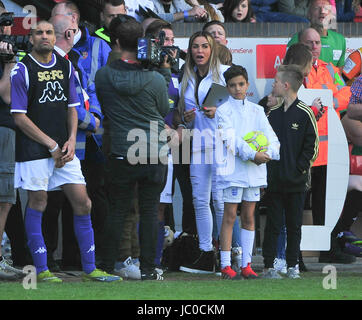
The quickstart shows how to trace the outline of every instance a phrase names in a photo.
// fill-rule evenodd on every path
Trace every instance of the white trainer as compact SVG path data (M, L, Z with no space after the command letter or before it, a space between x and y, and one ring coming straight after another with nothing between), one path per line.
M274 261L273 265L274 269L278 271L279 273L283 274L287 274L287 267L286 260L284 259L279 258L275 258Z
M122 278L126 278L136 280L141 280L141 273L139 267L137 267L134 263L133 265L132 259L133 258L129 257L122 263L123 262L116 262L115 265L114 269L114 273L121 276Z
M231 256L232 268L235 272L240 273L240 269L242 265L242 248L240 247L233 247L231 251Z
M299 279L301 278L299 274L299 269L298 271L297 267L289 267L287 271L287 277L291 279Z
M5 259L4 257L0 257L0 270L4 272L5 271L9 273L13 273L19 276L25 276L25 274L22 270L15 268L12 266L13 262L9 259Z

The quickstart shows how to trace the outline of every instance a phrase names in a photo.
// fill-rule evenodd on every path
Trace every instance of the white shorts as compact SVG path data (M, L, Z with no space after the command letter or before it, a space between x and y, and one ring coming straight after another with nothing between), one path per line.
M160 203L172 203L172 190L173 172L173 168L172 155L169 154L168 157L168 167L167 180L164 188L160 196Z
M227 203L241 203L243 200L251 202L256 202L260 200L260 188L258 187L245 188L239 187L230 187L223 190L223 201Z
M45 191L49 191L60 190L60 186L67 184L86 184L82 173L79 159L75 155L73 160L67 163L61 168L55 168L53 158L49 158L23 162L16 162L15 167L15 187L25 189L23 190L38 191L42 190Z

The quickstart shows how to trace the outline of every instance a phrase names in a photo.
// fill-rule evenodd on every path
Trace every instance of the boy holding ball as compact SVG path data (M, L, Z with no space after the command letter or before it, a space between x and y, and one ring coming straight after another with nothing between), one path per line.
M251 269L251 259L255 233L255 225L254 212L256 203L260 200L260 188L265 187L267 183L266 163L271 160L279 160L279 142L266 116L262 107L247 100L246 93L249 85L247 72L245 68L233 64L224 74L230 96L227 102L217 108L216 115L218 132L216 149L218 170L217 181L217 186L223 194L224 210L220 235L220 258L222 276L226 279L240 279L240 275L231 268L230 250L231 246L232 230L237 214L237 207L241 202L241 220L242 224L241 235L242 258L241 275L249 279L256 278L257 274ZM268 146L261 152L242 138L252 131L260 131L265 135L268 141ZM220 148L222 154L220 160Z

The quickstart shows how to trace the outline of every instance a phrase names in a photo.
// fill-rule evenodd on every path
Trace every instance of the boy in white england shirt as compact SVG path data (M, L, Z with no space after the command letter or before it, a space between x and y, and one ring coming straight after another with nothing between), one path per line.
M220 254L221 272L224 279L241 279L237 272L231 269L230 249L233 225L237 215L237 207L241 202L241 218L242 226L241 233L242 259L241 274L244 278L251 279L259 277L251 268L251 259L255 233L255 222L254 213L256 204L260 199L260 189L267 186L267 175L265 163L271 160L279 160L279 152L280 144L273 130L270 125L262 107L247 100L246 93L249 85L247 72L244 67L233 65L224 74L230 96L228 101L219 107L216 112L219 144L222 143L223 153L221 161L217 161L219 172L216 187L223 190L224 212L220 236L220 242L221 250ZM267 138L269 143L267 152L258 152L252 149L242 138L251 131L262 131Z

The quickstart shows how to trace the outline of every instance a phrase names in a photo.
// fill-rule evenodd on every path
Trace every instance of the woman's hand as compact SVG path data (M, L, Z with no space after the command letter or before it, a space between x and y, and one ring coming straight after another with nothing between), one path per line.
M216 109L218 109L214 106L210 106L212 107L203 107L203 109L205 116L211 119L215 117Z
M196 114L195 112L196 108L194 108L188 111L185 111L183 115L184 115L184 118L185 122L192 122L195 118Z

